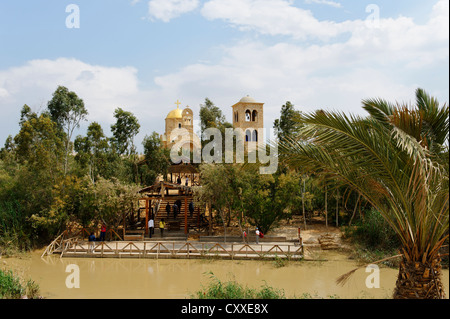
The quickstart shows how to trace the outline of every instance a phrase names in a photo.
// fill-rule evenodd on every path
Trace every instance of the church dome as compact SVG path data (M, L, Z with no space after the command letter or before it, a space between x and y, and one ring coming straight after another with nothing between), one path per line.
M182 110L180 108L176 108L178 109L173 110L167 115L167 119L181 119L182 117Z
M251 97L247 95L247 96L242 98L240 101L240 102L249 103L256 103L256 100Z

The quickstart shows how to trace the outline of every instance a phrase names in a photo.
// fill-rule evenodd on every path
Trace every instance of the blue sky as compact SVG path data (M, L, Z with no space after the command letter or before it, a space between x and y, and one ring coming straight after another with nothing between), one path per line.
M88 120L76 134L84 134L89 122L98 121L109 136L115 108L120 107L133 112L141 122L141 131L136 142L155 131L163 134L165 117L179 99L184 107L188 104L198 116L199 105L208 97L223 110L227 120L231 122L231 106L246 94L265 104L264 123L269 129L284 103L289 100L299 109L307 112L319 108L364 114L360 104L363 98L381 97L394 101L413 101L416 87L422 87L443 102L448 102L448 77L449 5L447 0L352 1L348 0L81 0L64 1L60 0L6 0L0 2L0 146L8 136L17 134L20 110L25 103L37 111L43 109L58 85L64 85L78 94L85 102L89 112ZM79 7L80 28L67 28L66 19L71 13L65 9L70 3Z

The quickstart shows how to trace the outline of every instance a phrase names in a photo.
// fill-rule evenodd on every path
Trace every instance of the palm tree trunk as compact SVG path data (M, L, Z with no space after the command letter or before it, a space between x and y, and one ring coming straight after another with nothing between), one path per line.
M409 261L404 257L401 263L395 289L394 292L394 299L445 299L445 293L441 278L441 260L439 256L430 262L415 262Z
M327 187L325 184L325 214L326 224L326 228L328 228L328 217L327 202Z

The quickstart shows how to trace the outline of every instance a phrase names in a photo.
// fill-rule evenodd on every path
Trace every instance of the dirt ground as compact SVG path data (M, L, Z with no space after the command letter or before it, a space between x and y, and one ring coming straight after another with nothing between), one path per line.
M314 216L306 222L306 230L304 225L302 216L293 216L293 219L282 221L279 226L273 229L266 235L269 236L285 237L289 241L298 239L298 229L300 228L301 236L304 244L321 247L323 249L330 249L349 248L343 239L342 233L339 229L332 225L329 220L327 228L325 220L322 216ZM233 235L238 237L240 234L239 227L236 226L227 228L227 235L229 236ZM223 227L217 224L214 230L214 235L223 235Z

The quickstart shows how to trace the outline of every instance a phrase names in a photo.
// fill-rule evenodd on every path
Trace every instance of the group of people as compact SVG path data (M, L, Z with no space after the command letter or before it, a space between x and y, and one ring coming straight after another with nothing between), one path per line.
M153 214L152 214L148 222L149 236L151 239L154 232L155 225L154 222L154 218ZM181 200L177 200L174 204L173 207L173 211L174 219L176 219L179 212L180 212L181 206ZM166 219L162 218L159 223L159 226L161 237L163 237L166 224L165 220ZM194 204L192 200L189 204L190 217L191 216L192 218L194 211ZM172 209L170 203L168 202L166 206L167 217L169 217L170 213Z
M181 210L181 207L182 203L180 199L176 200L172 208L169 202L167 203L166 208L167 218L170 214L172 210L174 219L177 219L178 212L179 214ZM188 208L190 213L190 217L192 217L195 209L193 201L192 200L189 204Z
M177 179L177 184L181 185L182 183L181 177L179 175ZM189 178L187 177L186 176L185 185L186 186L188 186L189 182Z
M149 231L148 230L149 236L149 238L152 238L152 236L154 233L154 216L152 215L149 219L148 223L148 227ZM162 218L159 223L160 234L162 238L164 235L164 231L166 224L164 218Z
M106 233L107 230L106 227L105 223L102 223L99 239L98 237L97 239L93 231L91 233L88 239L89 241L89 251L92 252L93 252L95 246L95 242L97 241L101 241L101 242L105 241Z
M256 227L255 234L256 240L256 244L259 244L259 240L260 238L264 238L264 234L262 232L259 227ZM247 237L247 234L245 230L243 233L245 238Z
M97 241L105 241L106 233L107 229L105 223L102 223L100 234L100 238L96 238L94 232L91 232L89 239L89 252L93 252L94 250L96 240ZM150 239L154 233L154 227L155 229L154 220L154 216L152 213L148 222L149 235ZM165 219L163 217L159 223L160 234L162 238L164 236L164 232L166 225ZM179 209L181 206L181 201L177 200L173 206L174 218L176 219ZM264 237L263 233L260 230L257 226L255 231L256 239L256 243L259 244L259 239ZM189 204L190 217L192 217L194 210L194 204L192 200ZM166 210L168 216L169 216L171 209L170 203L167 203ZM248 236L244 230L244 237Z

